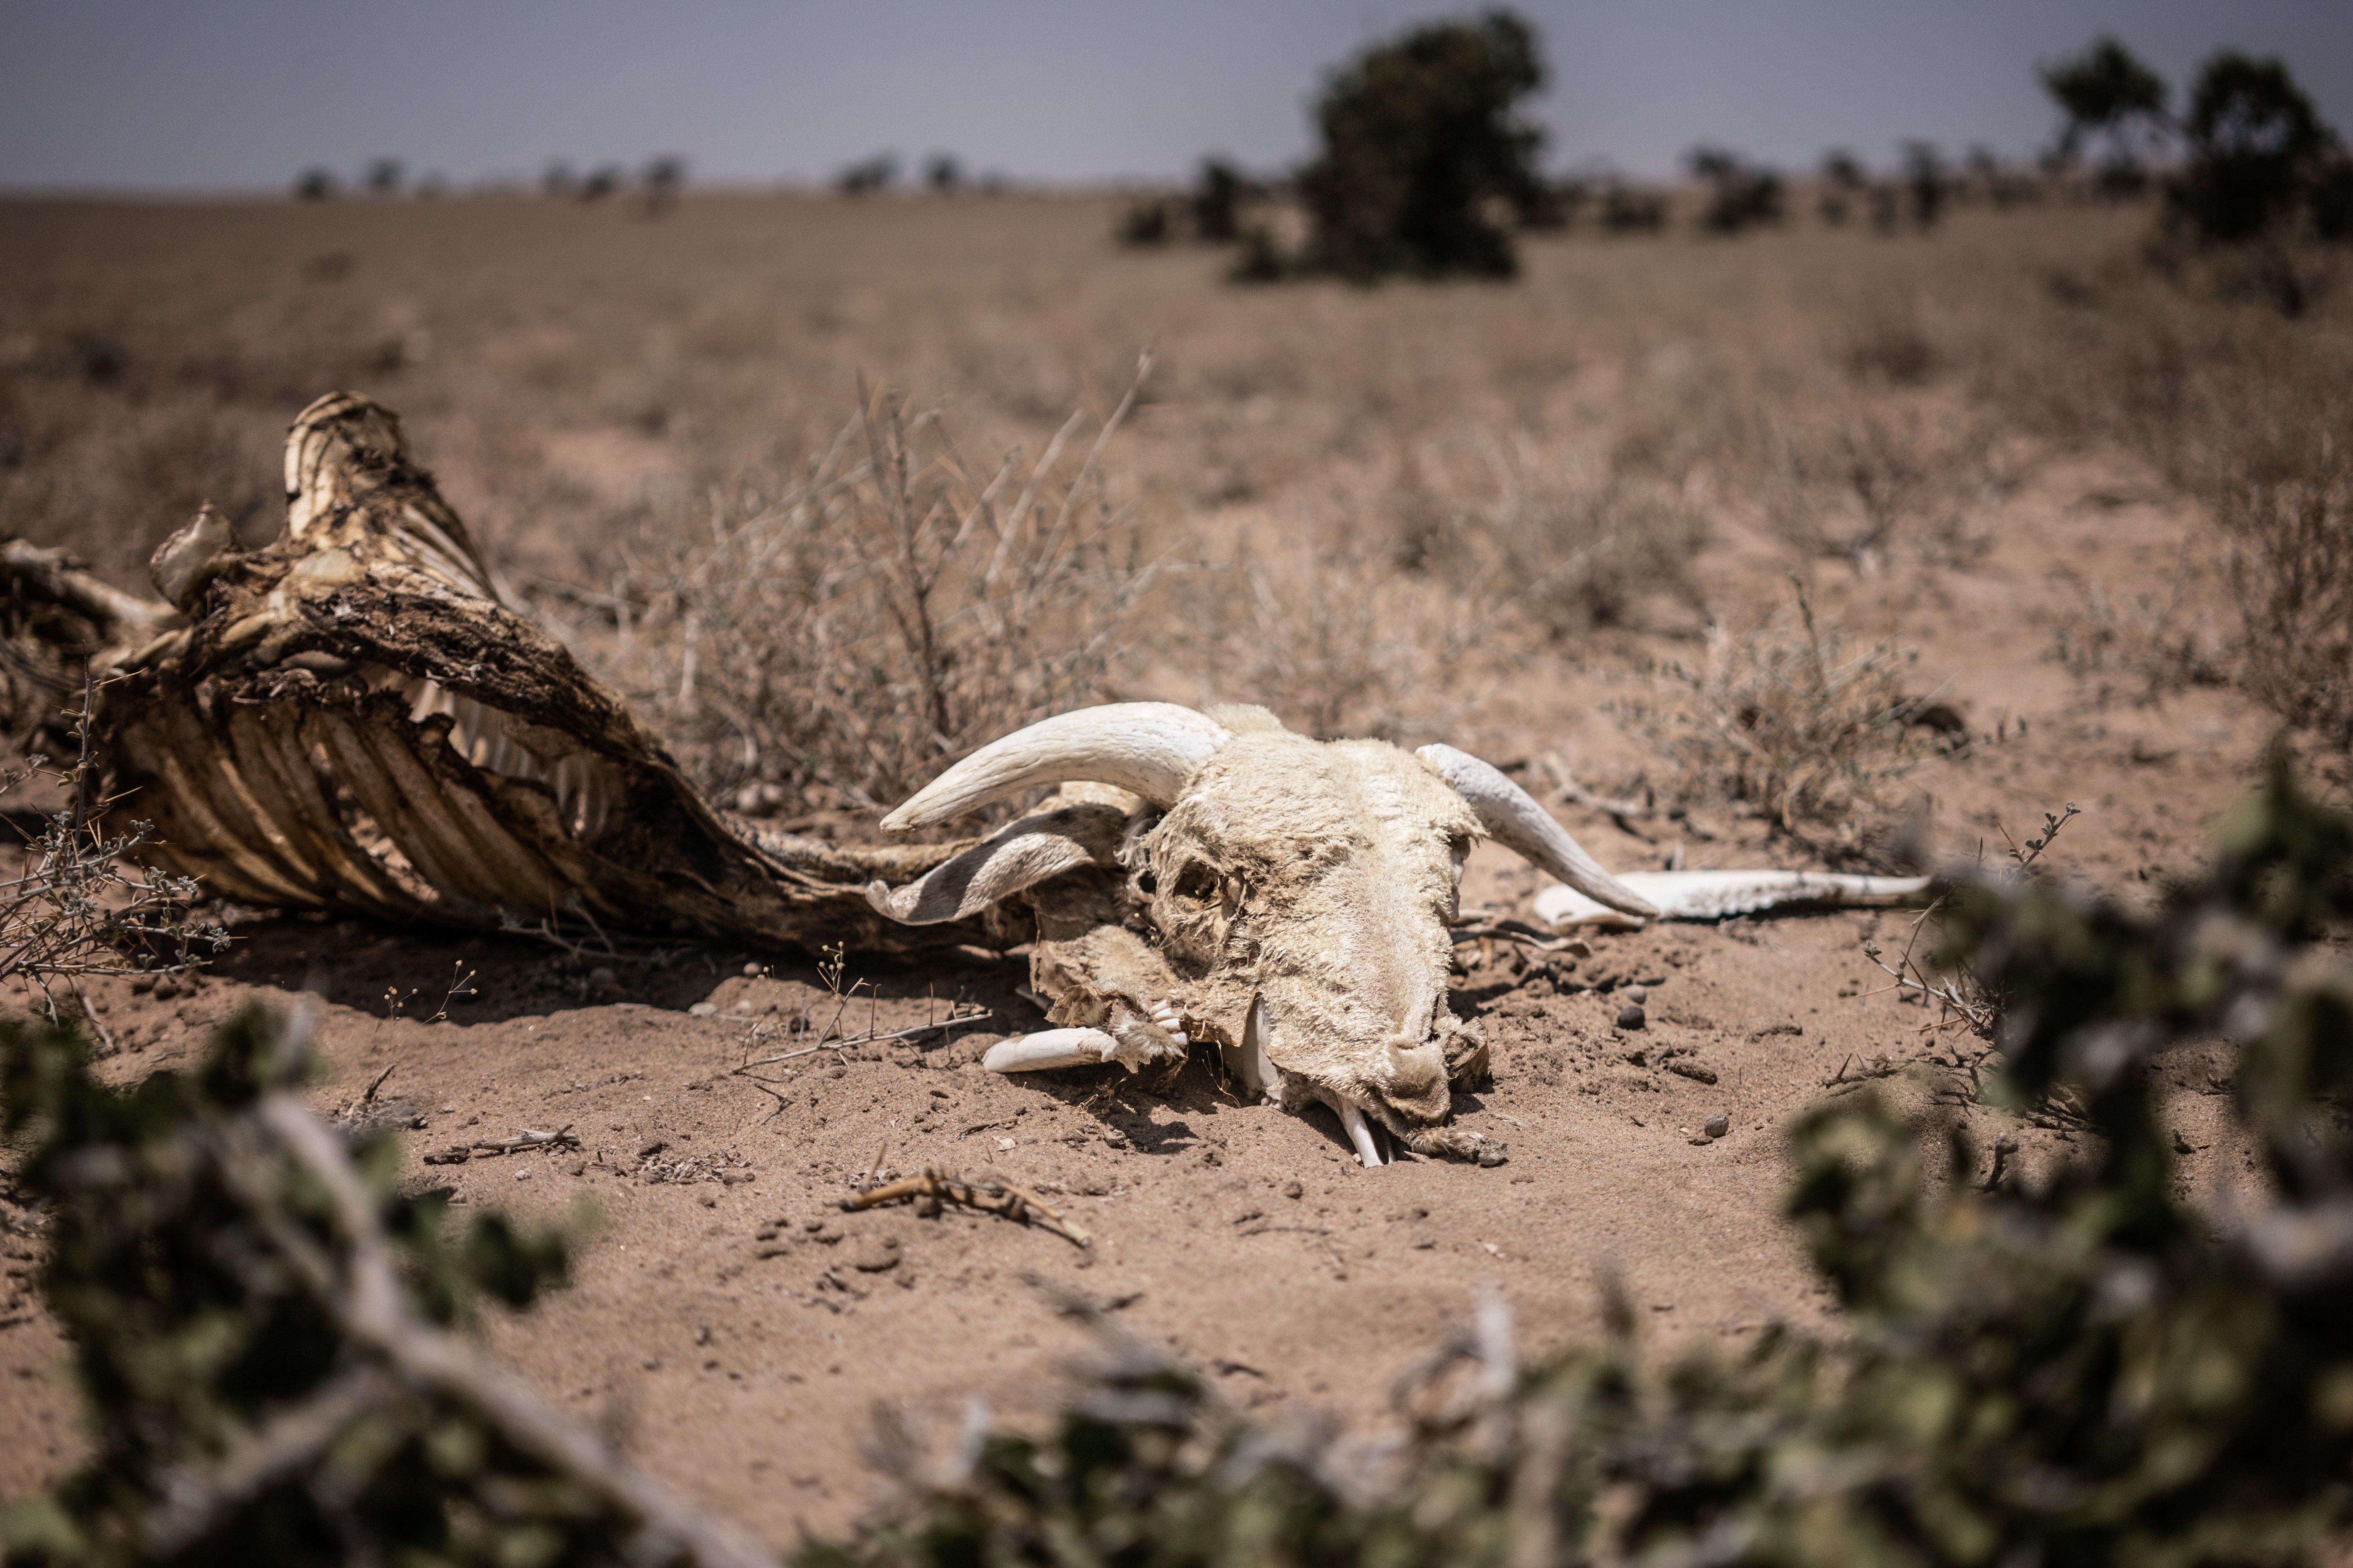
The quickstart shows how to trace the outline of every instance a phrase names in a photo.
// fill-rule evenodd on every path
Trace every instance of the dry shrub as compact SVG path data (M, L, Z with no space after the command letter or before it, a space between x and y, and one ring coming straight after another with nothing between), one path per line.
M1670 790L1688 805L1728 801L1800 839L1852 848L1871 818L1893 806L1889 788L1924 758L1930 747L1914 730L1934 703L1905 690L1917 654L1885 637L1861 647L1838 626L1819 622L1802 583L1797 588L1794 617L1785 611L1742 637L1719 625L1710 630L1706 661L1696 670L1672 663L1656 672L1668 698L1662 705L1620 704L1619 721L1651 744L1673 770Z
M1062 477L1085 418L1075 414L1031 464L1016 449L984 479L969 468L934 412L909 416L898 394L868 395L860 416L802 477L715 497L706 522L632 563L607 607L616 624L607 667L680 748L706 787L735 790L748 809L776 803L788 788L813 804L869 808L902 799L956 758L1001 733L1092 698L1122 645L1125 617L1150 581L1127 512L1112 500L1099 459L1134 396L1132 389L1069 478Z
M1662 595L1696 608L1700 598L1689 567L1708 535L1706 519L1683 501L1681 486L1522 432L1480 444L1481 479L1443 553L1446 577L1493 614L1514 614L1547 638L1557 642L1629 622L1644 597Z
M1181 621L1193 640L1190 655L1206 697L1267 706L1293 729L1320 738L1365 737L1389 739L1442 732L1467 704L1457 689L1474 626L1461 601L1443 588L1402 572L1390 561L1355 543L1296 544L1269 553L1245 542L1234 562L1189 575Z
M1776 470L1767 484L1766 509L1770 526L1802 554L1845 560L1860 575L1877 575L1900 542L1930 564L1960 564L1984 554L1988 542L1968 530L1968 510L1975 496L2007 483L1996 445L1982 426L1933 418L1915 408L1857 406L1846 417L1816 426L1787 428L1778 432Z
M2322 433L2299 462L2292 457L2219 488L2212 500L2228 544L2226 577L2242 623L2242 681L2247 690L2287 722L2311 731L2338 752L2353 752L2353 473L2337 441Z
M2239 668L2240 642L2223 627L2216 577L2186 545L2165 596L2140 593L2118 603L2100 586L2068 572L2062 576L2068 602L2043 618L2052 638L2047 655L2086 687L2096 687L2098 700L2105 705L2121 683L2132 684L2131 700L2147 705L2189 688L2229 685Z

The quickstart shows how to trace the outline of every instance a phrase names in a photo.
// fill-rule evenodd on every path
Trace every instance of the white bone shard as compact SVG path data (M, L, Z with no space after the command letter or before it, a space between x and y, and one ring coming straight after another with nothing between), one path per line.
M1916 897L1930 886L1930 878L1894 878L1784 870L1625 872L1619 879L1657 908L1659 919L1683 921L1717 920L1795 904L1867 905L1892 903ZM1535 895L1535 913L1555 931L1581 927L1637 928L1644 921L1606 906L1567 885L1553 884Z
M1367 1168L1378 1167L1386 1163L1371 1130L1361 1109L1343 1100L1338 1106L1338 1114L1344 1129L1356 1149L1360 1164Z
M1116 1058L1119 1043L1108 1033L1092 1027L1066 1027L1008 1037L990 1047L981 1062L984 1069L999 1074L1100 1065Z

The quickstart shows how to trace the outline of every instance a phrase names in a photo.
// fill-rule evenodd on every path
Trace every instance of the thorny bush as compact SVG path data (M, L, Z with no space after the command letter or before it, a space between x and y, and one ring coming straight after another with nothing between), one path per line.
M1957 887L1944 922L1947 961L1969 966L2004 1003L1998 1096L2021 1105L2066 1090L2094 1132L2080 1161L2032 1181L1982 1160L1960 1124L1906 1126L1866 1089L1822 1106L1796 1127L1790 1213L1843 1313L1837 1341L1776 1327L1739 1356L1703 1346L1663 1363L1644 1354L1621 1300L1602 1342L1523 1365L1500 1300L1399 1384L1400 1443L1351 1447L1315 1421L1259 1426L1219 1404L1198 1374L1103 1326L1109 1355L1060 1420L1043 1431L974 1427L944 1453L901 1430L877 1447L907 1495L849 1542L800 1548L812 1568L1351 1563L1884 1565L2276 1563L2314 1560L2353 1523L2353 1143L2341 1106L2353 1083L2353 977L2327 941L2353 920L2353 817L2306 798L2281 764L2227 820L2211 873L2147 914L2089 902L2054 886L1987 881ZM0 1514L14 1562L728 1562L726 1526L680 1513L666 1537L618 1506L607 1449L514 1447L461 1387L350 1397L382 1356L301 1281L378 1232L407 1259L406 1307L417 1342L434 1346L477 1289L522 1302L561 1269L561 1248L482 1219L458 1239L434 1201L394 1198L387 1145L361 1149L371 1222L333 1208L361 1180L315 1154L306 1173L252 1128L285 1125L286 1059L249 1019L227 1031L204 1073L115 1092L94 1084L65 1037L17 1029L6 1044L7 1124L25 1152L20 1184L48 1213L44 1292L74 1339L100 1453L55 1493ZM2226 1225L2185 1205L2155 1096L2163 1052L2221 1037L2236 1042L2235 1117L2262 1183Z

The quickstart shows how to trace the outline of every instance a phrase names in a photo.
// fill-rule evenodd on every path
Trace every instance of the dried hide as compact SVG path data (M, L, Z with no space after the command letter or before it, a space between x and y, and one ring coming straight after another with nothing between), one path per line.
M102 656L92 731L121 812L157 823L160 859L238 902L480 929L553 921L753 942L892 951L1026 941L1027 912L1016 905L921 928L889 920L868 903L867 884L905 882L955 853L957 845L856 849L780 834L712 808L617 697L497 590L459 520L406 453L396 416L364 397L338 393L305 409L288 439L288 526L272 545L248 553L209 510L158 550L153 572L170 605L115 595L99 627L117 645ZM22 600L36 572L9 573ZM63 564L35 552L53 576Z

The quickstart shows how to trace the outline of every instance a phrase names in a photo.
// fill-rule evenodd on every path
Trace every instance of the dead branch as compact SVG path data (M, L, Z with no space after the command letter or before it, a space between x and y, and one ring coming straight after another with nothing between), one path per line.
M860 1192L840 1202L844 1211L856 1212L894 1203L913 1202L924 1217L936 1217L944 1203L1004 1217L1018 1223L1034 1224L1083 1248L1092 1247L1091 1234L1045 1204L1035 1193L1002 1181L968 1182L957 1174L928 1167L923 1172Z
M590 1432L545 1404L533 1388L455 1338L416 1319L373 1202L334 1135L291 1092L280 1089L264 1097L255 1110L255 1129L229 1141L248 1145L227 1164L235 1187L321 1305L353 1341L402 1384L466 1408L514 1447L554 1469L621 1515L642 1521L651 1534L691 1563L719 1568L775 1568L775 1556L744 1529L707 1514L604 1447ZM290 1157L324 1189L346 1254L341 1268L283 1213L270 1172L275 1152ZM257 1133L266 1132L278 1148L269 1148Z
M870 1033L831 1040L746 1062L731 1071L733 1075L745 1076L751 1068L793 1059L824 1050L842 1050L851 1046L913 1039L935 1031L947 1030L993 1017L992 1011L982 1009L968 1013L955 1014L937 1022L882 1033Z

